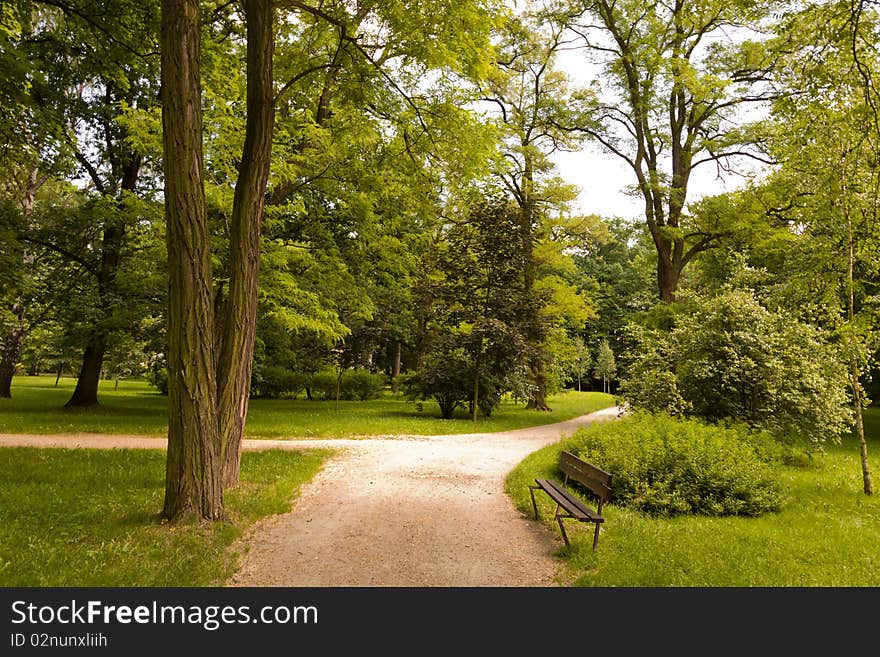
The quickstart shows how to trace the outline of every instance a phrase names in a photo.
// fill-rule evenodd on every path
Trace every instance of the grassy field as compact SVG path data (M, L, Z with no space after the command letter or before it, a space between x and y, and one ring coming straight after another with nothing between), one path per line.
M857 442L852 436L801 466L776 465L776 475L787 495L781 511L756 518L702 517L655 518L606 504L606 520L596 553L591 550L592 528L586 525L571 527L572 549L568 555L561 550L567 560L567 574L577 586L608 587L880 587L880 492L870 497L864 495ZM566 445L556 444L531 455L510 474L506 487L521 512L532 514L528 486L536 476L553 476L558 454ZM875 490L880 486L880 409L873 408L866 415L870 460ZM543 494L541 516L558 537L559 531L552 519L553 510Z
M612 395L592 392L566 392L548 398L553 411L537 413L511 401L504 401L489 418L472 422L462 410L454 420L442 420L435 402L425 402L421 412L415 404L390 395L368 402L324 402L320 401L255 399L251 401L246 428L246 436L271 438L288 437L312 438L410 434L430 435L501 431L561 421L614 404ZM14 379L11 399L0 399L0 433L69 433L82 432L153 435L159 436L167 434L167 401L144 381L121 381L116 391L114 381L101 381L99 391L99 407L91 409L64 409L63 405L71 395L75 382L70 378L63 378L56 388L54 376L19 376Z
M163 502L165 453L159 450L81 450L1 448L0 457L0 586L207 586L221 584L234 573L239 558L233 542L258 518L287 511L300 485L311 478L331 452L324 450L245 452L242 458L242 484L225 495L229 521L207 527L185 525L169 528L156 523Z

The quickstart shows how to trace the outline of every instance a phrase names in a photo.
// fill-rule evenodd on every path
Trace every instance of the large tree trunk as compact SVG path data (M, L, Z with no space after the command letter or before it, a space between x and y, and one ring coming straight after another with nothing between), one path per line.
M660 300L665 303L670 304L675 302L677 288L681 272L677 270L676 265L663 257L658 258L657 275Z
M17 329L12 331L8 334L3 342L2 349L0 353L0 398L11 398L11 385L20 352L23 332Z
M271 156L274 113L273 90L274 13L271 0L243 0L247 24L247 120L243 154L235 190L230 237L230 272L229 293L224 306L222 344L218 364L218 411L225 486L235 486L239 479L241 441L248 407L257 311L261 228Z
M118 302L116 295L116 279L121 259L126 230L124 222L109 222L104 228L101 246L101 261L97 272L98 302L101 317L109 319L115 311L115 307ZM80 373L74 392L65 407L85 407L98 405L98 387L109 333L105 328L95 327L91 332L84 352ZM129 191L134 188L140 164L140 158L133 158L132 164L127 167L126 175L123 180L123 188Z
M544 362L543 358L539 357L532 361L531 369L534 385L531 396L527 404L527 409L542 411L548 411L552 410L548 405L546 401L546 377L544 369Z
M93 330L89 337L89 341L85 349L81 366L75 389L71 397L64 407L86 407L98 405L98 387L106 348L107 336L105 331Z
M169 286L168 336L169 418L165 497L162 515L165 520L177 521L189 518L216 520L222 518L224 512L218 417L216 407L217 387L213 343L214 325L210 243L207 224L203 177L201 93L200 80L200 25L198 0L162 0L161 50L163 109L163 133Z

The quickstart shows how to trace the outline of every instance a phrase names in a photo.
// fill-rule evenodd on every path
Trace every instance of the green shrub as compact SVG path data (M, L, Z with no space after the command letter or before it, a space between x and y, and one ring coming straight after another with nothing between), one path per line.
M385 380L382 375L373 373L362 369L356 370L346 370L342 375L340 398L348 400L352 400L365 401L376 398L384 385Z
M673 326L658 330L635 325L629 326L634 360L620 388L622 396L635 407L650 411L701 418L713 422L744 422L754 427L767 430L788 443L808 443L812 448L826 441L836 442L849 430L852 420L848 399L848 377L838 345L831 342L828 334L788 314L770 311L749 290L727 290L714 297L694 297L669 317Z
M309 382L312 398L319 400L335 400L337 395L338 375L335 371L328 370L324 370L311 375Z
M756 516L768 511L778 510L781 504L781 494L771 476L767 461L773 454L770 438L741 426L723 427L692 420L679 420L664 414L637 413L618 422L596 424L581 430L572 437L574 451L583 458L612 473L613 503L658 515L698 514L715 516L724 515Z
M290 370L282 366L266 365L253 372L251 389L252 395L256 397L273 398L286 397L295 398L305 388L306 382L305 375Z
M149 383L159 391L161 395L168 395L168 372L166 367L157 367L149 370L147 377Z
M409 401L433 399L437 402L443 419L451 419L456 409L472 398L472 382L469 371L469 363L463 350L459 349L439 355L430 353L421 369L402 378L406 397Z

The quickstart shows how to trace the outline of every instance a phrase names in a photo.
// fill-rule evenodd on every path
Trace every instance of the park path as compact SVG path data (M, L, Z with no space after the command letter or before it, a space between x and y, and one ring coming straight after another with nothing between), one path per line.
M319 442L346 448L340 456L333 458L312 482L305 486L292 512L260 522L244 542L247 547L240 570L230 582L236 586L340 587L345 586L553 586L560 563L552 554L562 545L558 536L518 513L504 492L504 480L509 471L528 454L567 435L586 423L618 417L619 409L614 407L561 423L497 433Z
M404 436L360 439L244 440L244 449L297 449L328 446L340 450L311 482L305 485L292 511L258 522L241 542L242 565L229 584L233 586L339 587L344 586L553 586L560 562L552 555L560 546L559 536L518 513L504 492L504 480L509 471L527 455L591 422L617 418L620 409L613 407L563 422L503 432L436 436ZM24 446L80 448L165 448L165 439L139 436L97 436L93 434L44 435L0 434L0 446Z

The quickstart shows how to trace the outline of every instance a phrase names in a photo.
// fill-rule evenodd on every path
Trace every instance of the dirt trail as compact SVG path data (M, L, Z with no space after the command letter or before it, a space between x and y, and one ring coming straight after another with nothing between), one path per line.
M617 417L618 409L612 408L562 423L506 432L397 439L328 442L347 449L305 487L292 512L260 523L246 540L249 549L232 586L426 586L553 586L560 562L552 555L560 546L559 537L517 513L503 490L505 476L524 457L589 422Z
M343 586L554 586L559 562L552 554L560 547L559 536L518 514L503 491L506 474L525 456L591 422L616 418L620 409L611 408L560 423L498 433L374 438L350 440L245 440L244 449L296 449L328 446L342 449L304 489L291 512L258 523L242 541L243 565L229 584L236 586L338 587ZM78 447L89 448L165 448L165 439L139 436L53 435L0 434L0 446Z

